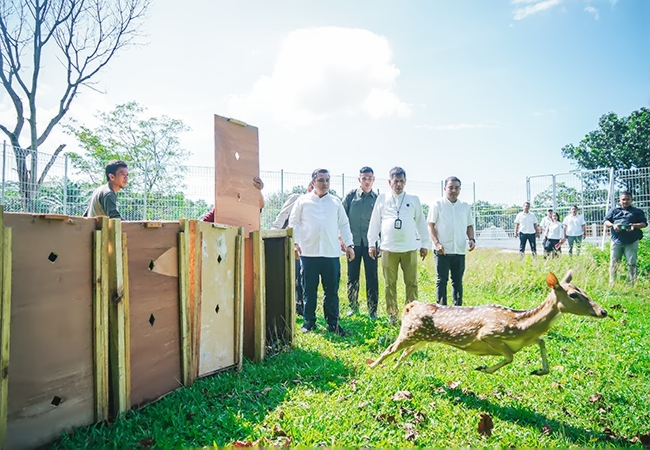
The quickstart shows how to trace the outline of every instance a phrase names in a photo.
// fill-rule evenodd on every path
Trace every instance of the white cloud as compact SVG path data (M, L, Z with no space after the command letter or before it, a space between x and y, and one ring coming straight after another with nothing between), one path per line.
M494 122L490 123L475 123L477 124L462 123L442 125L419 125L415 127L417 129L422 128L432 130L454 131L468 129L492 128L496 128L497 124Z
M525 3L530 5L516 8L513 12L514 18L516 20L521 20L529 16L546 10L556 5L560 4L562 0L545 0L541 1L531 0L514 0L510 3L514 4L518 4Z
M387 39L366 30L334 27L323 27L297 30L289 34L284 41L271 76L262 76L254 85L250 94L232 96L229 100L230 115L245 118L253 114L269 114L278 122L290 126L302 126L336 115L356 116L363 113L373 118L394 116L407 118L411 113L411 107L400 100L393 89L400 72L391 61L392 53Z
M591 6L587 6L583 9L586 11L594 15L594 19L597 20L599 19L599 10Z

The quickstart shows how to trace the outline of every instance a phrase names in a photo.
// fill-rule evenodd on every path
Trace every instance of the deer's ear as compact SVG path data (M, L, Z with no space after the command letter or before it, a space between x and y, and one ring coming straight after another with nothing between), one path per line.
M549 287L554 289L559 286L559 283L557 278L553 273L549 272L546 277L546 281Z
M567 284L571 282L572 278L572 270L569 270L562 281L562 283L567 283Z

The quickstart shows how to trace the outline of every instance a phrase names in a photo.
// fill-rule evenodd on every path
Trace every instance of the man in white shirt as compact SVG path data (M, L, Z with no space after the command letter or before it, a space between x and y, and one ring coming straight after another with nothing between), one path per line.
M529 242L531 252L534 258L536 257L536 239L539 235L539 231L536 216L530 212L530 202L526 201L523 206L523 211L518 213L515 219L515 238L519 238L520 244L519 249L520 257L523 258L524 256L526 242Z
M573 205L570 210L570 214L566 216L563 221L564 225L565 234L567 238L569 246L569 255L572 255L573 246L576 245L577 251L577 255L579 255L582 242L582 240L586 238L586 223L582 214L578 214L579 209L577 205Z
M391 192L379 195L374 206L369 226L367 242L376 242L381 235L380 245L382 261L381 265L383 270L385 282L385 293L389 323L395 323L398 315L396 283L398 278L398 270L401 265L406 289L406 303L419 299L417 281L418 277L417 264L418 251L423 260L431 247L425 218L419 198L405 193L406 175L404 169L395 166L389 173L389 184L391 188ZM376 258L376 247L370 245L368 252L372 258Z
M300 331L306 333L312 331L316 325L317 292L320 278L324 292L324 314L330 331L342 336L347 334L339 325L339 302L338 291L340 280L340 260L341 248L339 242L339 232L345 246L348 260L355 259L353 239L346 213L340 200L329 193L330 175L327 169L316 169L312 174L313 192L298 197L289 218L289 225L294 231L296 257L300 257L303 271L304 293L304 323Z
M289 196L284 203L276 219L272 225L271 229L284 229L288 227L290 214L297 200L303 194L295 193ZM303 316L304 310L302 273L300 259L296 257L295 262L295 291L296 313ZM307 187L307 193L312 192L313 188L311 181Z
M548 209L547 212L547 216L543 217L539 225L540 229L540 233L544 236L545 236L547 228L552 222L553 209Z
M471 251L475 248L474 227L474 221L469 203L458 200L461 188L461 181L453 175L445 180L444 191L444 196L433 203L429 211L427 220L436 260L437 278L436 284L437 294L437 303L447 306L447 286L449 277L451 272L453 305L461 307L463 294L462 280L465 268L465 258L467 247Z

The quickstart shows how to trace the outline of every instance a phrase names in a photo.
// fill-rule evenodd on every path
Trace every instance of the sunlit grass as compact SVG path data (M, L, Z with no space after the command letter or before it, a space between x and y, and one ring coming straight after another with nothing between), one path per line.
M445 447L641 447L650 434L650 320L648 316L648 281L642 278L634 288L622 282L609 287L606 266L588 250L578 257L550 260L526 258L522 262L515 253L478 249L467 257L464 304L468 306L495 303L521 309L536 306L548 293L544 275L550 270L560 277L573 268L574 282L610 312L610 318L601 320L567 315L557 322L545 338L549 355L550 374L539 378L528 374L541 366L538 346L527 347L516 355L513 363L488 376L472 369L495 358L482 359L443 345L431 345L416 353L396 370L390 365L370 371L365 359L375 359L395 338L399 329L387 325L382 280L380 276L380 319L372 322L367 316L363 283L360 296L361 314L346 318L345 273L340 288L342 326L352 334L344 339L326 332L322 316L316 332L297 335L297 345L256 364L245 362L242 372L227 372L199 380L191 387L171 394L156 403L111 423L81 429L57 442L53 448L184 448L231 445L237 441L254 445L328 446L389 448L406 446ZM420 267L420 299L431 302L435 297L435 272L431 256ZM490 436L477 432L482 413L490 417L494 425Z

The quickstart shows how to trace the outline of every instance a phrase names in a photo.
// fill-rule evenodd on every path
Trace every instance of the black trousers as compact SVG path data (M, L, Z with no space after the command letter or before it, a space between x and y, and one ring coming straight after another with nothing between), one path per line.
M303 282L301 262L300 259L295 259L295 291L296 313L299 315L303 315L303 306L304 308L303 299Z
M436 259L437 279L436 283L437 295L437 302L442 305L447 305L447 287L449 276L451 273L452 287L452 294L453 304L457 306L462 306L463 292L462 279L464 274L465 266L465 255L451 254L440 255L436 254Z
M356 310L359 308L358 298L359 292L359 285L361 265L362 259L364 267L366 286L367 305L369 314L376 314L378 302L378 270L377 259L371 258L368 252L368 247L359 245L354 247L355 255L354 260L348 262L347 268L348 274L347 289L350 308Z
M529 234L519 233L520 246L519 247L519 252L523 254L525 251L526 242L529 242L530 248L533 255L537 254L536 253L536 234L534 233Z
M309 257L301 256L304 283L303 287L304 311L305 326L312 327L316 324L316 314L318 288L319 282L322 282L324 294L324 316L330 328L334 328L338 326L339 313L339 303L338 290L340 279L340 261L338 257L334 258L324 257Z

